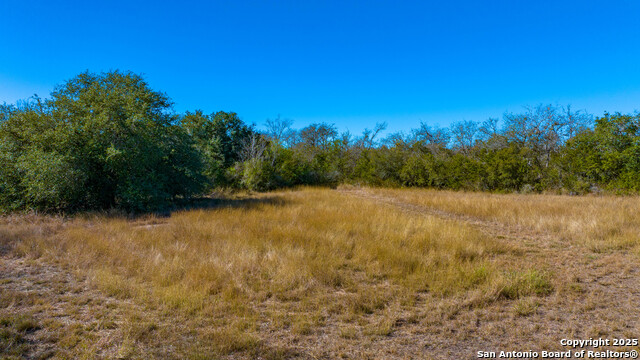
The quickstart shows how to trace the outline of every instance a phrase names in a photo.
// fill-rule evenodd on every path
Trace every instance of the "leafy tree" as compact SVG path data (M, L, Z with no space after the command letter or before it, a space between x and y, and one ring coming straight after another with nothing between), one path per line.
M69 210L117 207L132 211L156 210L168 206L177 197L187 197L200 191L200 160L185 132L175 124L176 118L170 113L171 103L165 94L151 90L146 82L138 75L116 71L99 74L85 72L57 87L47 101L35 98L6 114L0 126L0 156L7 166L0 174L0 182L5 190L0 200L4 209L31 208L47 210Z
M597 119L594 130L587 130L580 133L568 141L565 151L566 155L563 160L564 169L578 176L580 180L614 189L640 190L640 165L639 161L640 149L640 115L625 115L618 113L614 114L607 114Z
M236 113L220 111L209 115L205 115L199 110L193 113L188 112L181 118L181 125L191 135L204 159L204 173L209 179L212 186L228 186L233 184L231 178L227 173L240 158L244 142L254 133L253 129L245 124Z

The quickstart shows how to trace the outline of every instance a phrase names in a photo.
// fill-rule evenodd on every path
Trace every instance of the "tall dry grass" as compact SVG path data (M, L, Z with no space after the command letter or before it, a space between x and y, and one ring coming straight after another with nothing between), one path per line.
M611 250L632 249L640 254L640 198L636 196L629 197L613 196L581 196L522 194L495 194L471 192L460 192L417 189L369 189L372 193L385 196L391 196L407 203L425 206L456 214L462 214L490 221L495 221L510 225L514 225L556 235L570 243L584 245L595 252L603 252Z
M398 310L413 306L418 294L426 293L435 298L454 297L479 304L497 299L546 294L551 290L547 274L537 269L509 268L517 251L461 223L418 214L408 214L392 207L323 189L305 189L226 199L213 208L180 211L166 218L150 217L135 220L97 215L69 219L3 220L3 242L22 255L42 258L62 265L89 279L99 289L112 296L128 299L166 313L178 312L210 322L209 333L199 334L222 353L244 350L256 345L267 329L307 335L320 331L325 326L357 322L347 333L385 335L392 330Z

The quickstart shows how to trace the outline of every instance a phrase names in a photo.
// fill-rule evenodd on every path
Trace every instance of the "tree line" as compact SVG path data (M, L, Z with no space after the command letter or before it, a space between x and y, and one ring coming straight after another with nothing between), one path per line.
M569 107L542 105L527 108L521 113L506 113L502 119L489 119L483 122L460 121L445 129L424 123L408 133L395 133L381 138L387 124L379 124L359 135L340 133L334 125L325 123L313 124L298 130L292 128L292 121L278 117L266 121L266 131L243 122L236 113L220 111L208 115L199 110L176 115L168 95L151 89L141 76L128 72L113 71L99 74L85 72L58 86L47 99L37 97L12 105L0 105L0 210L5 211L32 209L44 211L74 211L117 208L132 212L151 211L169 208L177 202L207 193L219 187L264 191L300 185L335 186L342 183L500 192L537 192L548 191L578 194L605 191L628 193L640 191L640 114L606 114L597 118Z

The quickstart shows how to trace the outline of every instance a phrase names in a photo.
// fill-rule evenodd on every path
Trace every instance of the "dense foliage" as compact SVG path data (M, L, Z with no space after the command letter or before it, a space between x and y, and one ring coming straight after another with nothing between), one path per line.
M48 100L35 99L17 106L4 106L0 131L0 158L3 165L0 169L0 203L4 209L32 208L46 210L73 210L117 207L132 211L156 210L165 207L174 199L198 193L202 190L201 160L191 138L184 129L176 124L177 118L168 112L171 104L165 95L151 90L141 77L128 73L113 72L100 75L84 73L58 87Z
M607 190L622 192L640 191L640 115L607 114L593 121L591 115L556 106L538 106L517 114L505 114L502 120L490 119L482 123L467 121L457 123L448 128L435 128L424 123L408 134L398 133L379 139L386 126L382 123L358 136L338 132L335 126L325 123L313 124L299 130L292 129L290 120L278 118L266 122L267 131L261 132L243 122L236 113L220 111L209 115L196 111L178 115L172 112L169 97L151 89L139 75L115 71L101 74L83 73L56 88L49 99L34 98L18 104L0 106L0 208L4 210L35 209L48 211L120 208L129 211L146 211L166 208L177 200L206 192L216 187L244 188L259 191L305 184L334 186L342 182L389 186L408 186L491 191L552 191L578 193Z

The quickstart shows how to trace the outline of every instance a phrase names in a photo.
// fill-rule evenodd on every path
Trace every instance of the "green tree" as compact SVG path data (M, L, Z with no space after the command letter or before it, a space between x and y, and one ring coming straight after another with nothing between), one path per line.
M567 142L563 164L565 170L578 176L578 180L614 189L632 190L636 191L640 190L640 115L625 115L618 113L614 114L607 114L597 119L595 129L584 131Z
M209 179L212 186L228 186L233 185L232 177L228 173L236 162L240 161L241 152L244 144L254 132L253 127L248 126L240 119L236 113L220 111L206 116L199 110L193 113L188 112L181 118L181 125L191 135L204 159L204 173Z
M132 211L156 210L168 206L176 197L187 197L201 190L200 159L185 131L175 124L177 118L170 113L171 103L165 94L151 90L143 78L135 74L115 71L99 74L85 72L57 87L48 100L35 99L10 111L0 125L0 158L5 161L6 169L0 173L0 181L3 185L2 205L4 209L33 208L48 210L69 210L117 207Z

